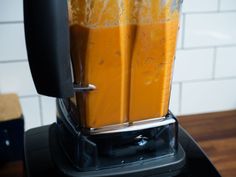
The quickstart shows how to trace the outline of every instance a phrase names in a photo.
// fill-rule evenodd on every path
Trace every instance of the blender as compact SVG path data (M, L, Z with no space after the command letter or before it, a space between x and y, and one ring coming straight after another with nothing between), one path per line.
M185 153L178 140L178 122L174 115L168 110L179 20L182 0L50 0L38 1L24 0L24 16L25 32L28 58L33 79L38 93L44 95L57 98L57 122L49 126L44 126L27 131L25 137L25 149L26 171L28 175L33 177L45 175L58 176L100 177L105 176L121 177L126 176L176 176L181 172L185 164Z

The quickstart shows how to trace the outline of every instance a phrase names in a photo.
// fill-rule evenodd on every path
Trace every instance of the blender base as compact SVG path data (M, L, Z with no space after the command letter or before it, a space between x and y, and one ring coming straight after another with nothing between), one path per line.
M26 171L29 177L48 176L57 176L80 177L125 177L132 176L151 177L149 176L158 177L170 177L178 175L181 171L185 164L185 153L180 145L175 155L170 156L166 156L154 159L147 161L141 161L137 163L125 164L121 167L90 171L83 172L76 169L70 161L66 158L65 154L59 144L56 133L57 125L53 124L51 125L32 129L26 132L25 139L25 151Z
M172 157L177 160L177 163L173 163L169 166L164 166L159 162L168 162L168 160L160 159L153 163L153 166L145 165L136 166L129 170L127 170L124 168L114 169L110 169L106 171L84 172L78 172L73 166L67 159L57 143L57 139L55 138L56 128L56 124L41 127L32 129L26 132L25 137L25 164L26 168L27 176L34 177L48 176L55 177L53 176L83 177L90 177L121 176L132 176L143 177L147 176L152 177L168 177L172 176L181 177L197 177L201 176L214 177L221 177L221 176L209 160L205 154L197 144L185 130L181 127L179 127L179 137L180 147L176 157ZM186 163L183 168L185 158ZM184 156L184 149L186 156ZM167 169L166 173L163 172Z

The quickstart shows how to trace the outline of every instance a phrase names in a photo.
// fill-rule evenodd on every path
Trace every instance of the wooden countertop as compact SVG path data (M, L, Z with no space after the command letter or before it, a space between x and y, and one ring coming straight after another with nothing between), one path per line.
M16 162L11 162L4 164L0 165L0 177L25 177L24 168L23 161L14 161Z
M230 111L226 112L214 113L197 115L185 116L179 117L179 122L194 138L204 150L223 177L236 177L236 111ZM0 166L0 176L11 177L16 176L23 177L23 162L13 162L11 163Z
M199 144L203 149L209 157L210 159L219 171L222 177L236 177L236 111L226 111L228 112L211 113L207 114L186 116L179 117L179 121L182 126L188 131Z

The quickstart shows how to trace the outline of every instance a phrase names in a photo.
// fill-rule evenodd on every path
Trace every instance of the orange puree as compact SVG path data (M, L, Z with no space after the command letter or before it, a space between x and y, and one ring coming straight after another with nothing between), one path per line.
M168 2L160 7L161 0L150 0L150 5L140 4L136 7L133 1L119 0L106 0L106 8L98 3L102 1L91 0L88 2L94 2L93 6L84 8L85 4L85 0L71 0L70 26L71 42L71 53L74 72L75 82L84 86L91 84L96 85L96 90L89 92L76 94L78 107L81 114L80 118L85 127L99 128L104 126L161 117L166 115L168 110L172 74L172 70L176 45L176 34L177 36L179 11L171 11ZM81 7L79 11L75 11L77 6ZM93 7L87 15L86 14L88 9ZM100 15L95 7L100 10ZM123 10L120 10L121 6ZM111 23L112 19L114 23Z

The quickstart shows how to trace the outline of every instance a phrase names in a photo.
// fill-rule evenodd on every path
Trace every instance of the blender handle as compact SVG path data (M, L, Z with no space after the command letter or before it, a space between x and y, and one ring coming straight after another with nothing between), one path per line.
M33 79L38 93L49 96L62 98L69 97L73 96L74 93L72 80L72 76L70 64L70 52L69 37L68 14L67 0L24 0L24 21L26 44L28 56L29 63Z

